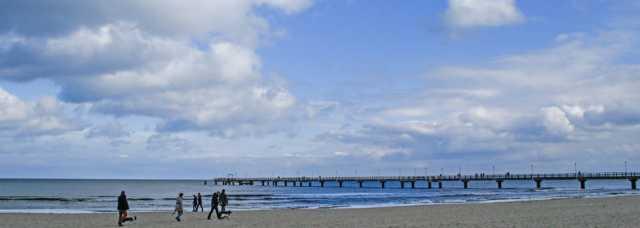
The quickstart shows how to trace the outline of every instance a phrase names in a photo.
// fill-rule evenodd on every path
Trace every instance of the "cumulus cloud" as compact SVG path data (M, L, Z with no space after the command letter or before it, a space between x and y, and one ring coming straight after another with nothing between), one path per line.
M640 82L636 76L637 65L617 60L635 45L627 31L611 31L598 34L563 35L549 48L501 57L487 63L484 67L446 66L429 73L425 78L431 85L423 94L413 97L399 105L391 105L387 108L373 109L367 113L348 129L334 129L318 136L317 140L335 142L349 147L342 152L365 157L370 151L397 151L386 156L410 161L424 161L463 156L470 159L543 159L558 158L613 144L636 144L627 135L638 130L640 95L635 92ZM593 138L598 138L601 145L592 144Z
M520 23L524 21L524 17L517 7L515 0L449 0L448 2L449 6L445 14L445 19L449 26L456 28L489 27L501 26Z
M27 0L25 1L6 2L0 11L3 18L0 22L0 31L10 31L31 36L53 36L67 34L74 31L79 27L87 27L91 28L122 21L132 22L152 33L165 36L180 37L200 37L213 35L247 44L257 41L262 34L269 31L268 22L253 11L255 7L264 6L290 13L295 13L303 10L311 5L311 0L238 0L234 1L216 0L191 0L187 1L169 0L161 0L150 2L142 0L135 0L123 2L116 4L97 1L85 1L61 0L44 4L39 1Z
M0 137L15 137L20 136L25 137L49 135L59 135L69 132L82 130L84 128L83 124L71 120L64 112L64 108L62 104L54 98L50 97L45 97L35 102L26 102L0 88Z
M574 119L581 127L612 127L619 126L619 127L640 125L640 111L636 107L632 107L621 105L591 105L587 106L575 105L563 105L562 110L567 113L567 116Z
M165 0L151 3L144 1L130 1L120 4L105 4L98 2L57 1L46 7L33 1L16 2L0 10L7 19L0 23L0 63L0 79L20 82L41 79L51 80L62 88L58 97L66 102L88 104L92 111L115 116L145 116L159 119L158 130L167 131L201 130L216 135L227 136L267 132L274 128L264 126L286 116L296 100L283 83L262 77L260 57L254 51L262 36L270 32L268 22L255 12L255 7L266 6L290 14L298 12L310 6L311 2L307 0L183 1Z
M546 128L548 132L554 135L565 135L570 133L574 131L574 127L569 120L566 115L564 111L557 107L542 108L543 116L544 116L543 123L544 127Z

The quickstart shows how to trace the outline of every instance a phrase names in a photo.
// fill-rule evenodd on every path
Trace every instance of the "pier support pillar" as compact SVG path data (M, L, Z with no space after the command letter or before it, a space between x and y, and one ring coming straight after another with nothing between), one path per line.
M415 187L415 181L412 181L411 184L411 188L414 189Z
M343 186L343 181L338 181L339 188L342 188Z
M310 180L308 183L308 187L312 187L312 182Z
M439 181L438 184L438 188L440 189L444 188L443 187L442 181Z
M385 181L380 181L381 185L381 188L385 188Z
M498 189L502 189L502 184L503 180L496 180L497 185Z
M541 178L534 178L534 180L536 184L536 189L540 189L541 188L541 184L542 180Z
M582 177L579 177L578 179L580 183L580 189L584 190L586 187L586 178Z
M278 186L278 182L277 181L273 181L273 186L277 187Z
M284 181L284 186L287 187L288 185L288 181Z
M468 184L469 180L463 180L464 189L468 189Z
M629 178L630 183L631 181L631 189L633 190L637 190L637 183L638 177L631 177L632 178Z
M427 185L428 189L432 189L432 181L427 181Z
M320 186L323 187L324 187L325 181L320 181Z
M400 180L401 188L404 189L405 187L405 182L401 181Z
M265 181L261 181L261 185L264 186L265 186Z
M303 187L303 182L299 182L299 187Z
M360 188L364 187L363 186L363 181L358 181L359 187Z

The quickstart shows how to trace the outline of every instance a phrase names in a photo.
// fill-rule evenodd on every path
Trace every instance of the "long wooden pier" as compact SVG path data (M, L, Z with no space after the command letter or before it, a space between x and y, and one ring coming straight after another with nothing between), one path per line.
M578 180L581 189L585 189L587 180L628 180L633 190L637 190L637 181L640 176L640 172L611 172L589 173L579 173L552 173L530 174L510 174L488 175L481 174L469 175L448 175L426 176L324 176L310 177L306 176L294 177L273 177L251 178L228 177L214 178L214 184L231 185L259 185L263 186L320 187L325 187L325 182L335 182L336 186L342 188L344 182L355 182L362 189L364 182L373 182L378 183L381 188L385 188L385 184L389 182L399 182L401 188L405 188L405 185L415 188L418 181L425 182L427 188L432 189L434 184L438 184L438 188L443 188L442 182L461 181L465 189L469 187L469 183L473 181L495 181L498 188L502 188L503 181L527 180L531 180L535 182L536 188L542 188L542 181L553 180Z

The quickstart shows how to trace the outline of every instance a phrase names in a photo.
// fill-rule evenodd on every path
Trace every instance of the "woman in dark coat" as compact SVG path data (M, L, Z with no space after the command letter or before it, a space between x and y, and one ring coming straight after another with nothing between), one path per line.
M121 191L121 193L119 197L118 198L118 203L117 207L118 213L118 225L122 227L122 223L128 221L132 221L135 219L128 216L127 212L129 209L128 201L126 196L125 191Z

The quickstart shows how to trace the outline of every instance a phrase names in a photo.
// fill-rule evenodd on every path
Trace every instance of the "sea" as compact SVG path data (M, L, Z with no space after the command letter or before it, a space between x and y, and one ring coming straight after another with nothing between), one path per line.
M416 182L416 188L400 188L400 183L388 182L383 190L376 182L364 183L364 188L359 188L357 183L345 182L343 187L339 188L335 183L327 182L323 188L317 186L313 187L255 186L231 186L213 185L213 180L206 183L202 180L100 180L78 179L0 179L0 213L106 213L116 211L117 197L122 190L126 191L132 212L172 212L178 192L185 193L185 208L189 210L194 194L202 193L206 211L213 192L224 189L228 192L231 210L309 209L320 208L360 208L421 205L486 203L574 198L608 197L623 195L635 195L639 192L631 190L629 180L587 180L587 190L580 190L578 180L554 181L542 181L543 188L536 190L534 181L504 181L502 189L498 189L494 181L471 181L468 189L464 189L461 182L444 182L443 188L428 189L425 182Z

